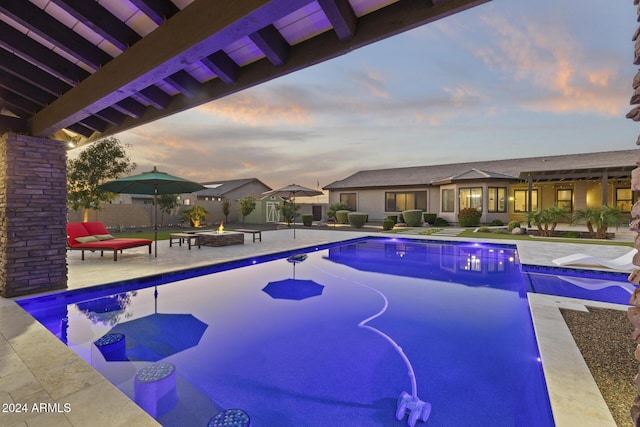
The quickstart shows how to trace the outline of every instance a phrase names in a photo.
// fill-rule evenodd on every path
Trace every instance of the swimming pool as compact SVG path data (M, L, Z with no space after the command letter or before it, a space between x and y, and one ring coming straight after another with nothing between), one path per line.
M365 324L382 332L400 346L415 373L418 397L433 406L427 426L553 426L553 422L526 300L527 285L513 247L500 245L450 244L394 239L368 239L312 250L305 261L291 264L286 258L250 260L221 268L215 274L189 278L171 283L130 283L98 290L66 293L17 301L28 311L132 399L136 399L133 379L138 371L160 360L174 364L177 378L177 403L156 418L164 425L204 425L218 410L240 407L250 415L253 426L405 426L408 420L396 420L397 398L404 392L412 392L406 364L393 344L371 330L357 325L380 312L388 300L387 311ZM186 329L177 337L161 331L152 343L127 341L126 360L107 361L92 343L126 323L159 313L176 316L176 327L191 316L201 323ZM307 281L323 288L310 291L304 299L297 288L275 297L265 291L269 283L290 279L295 275L294 287ZM200 343L171 354L170 345L193 334Z

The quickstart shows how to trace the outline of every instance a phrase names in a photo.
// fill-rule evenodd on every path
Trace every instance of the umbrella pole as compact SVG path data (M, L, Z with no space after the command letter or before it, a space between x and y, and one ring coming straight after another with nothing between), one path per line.
M293 237L295 240L296 234L296 222L295 224L296 219L296 215L295 196L295 192L293 192Z
M155 211L154 216L154 234L155 256L157 259L157 253L158 229L157 212L158 208L157 207L157 186L154 190L154 207Z

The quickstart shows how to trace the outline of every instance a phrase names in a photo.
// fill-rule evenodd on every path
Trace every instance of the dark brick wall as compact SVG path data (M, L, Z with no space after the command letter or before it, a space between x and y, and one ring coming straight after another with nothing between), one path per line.
M64 144L58 141L13 134L0 135L0 296L9 297L63 288L67 287L66 241L66 150Z

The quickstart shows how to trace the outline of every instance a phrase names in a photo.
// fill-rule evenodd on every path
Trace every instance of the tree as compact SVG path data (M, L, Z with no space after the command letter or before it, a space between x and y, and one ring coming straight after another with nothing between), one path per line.
M558 222L565 221L570 213L556 205L554 205L542 210L527 212L527 220L537 226L540 236L546 236L544 237L552 236Z
M242 216L242 222L244 225L245 217L255 210L256 206L256 199L251 196L246 196L242 198L238 201L239 210Z
M178 194L161 194L157 196L157 200L158 206L161 211L160 226L164 225L163 224L163 217L165 213L168 214L172 211L171 210L179 206L178 199Z
M112 201L117 194L98 189L98 186L110 180L129 174L136 166L130 159L123 144L118 139L111 137L89 145L76 159L68 159L67 164L67 196L68 206L74 210L83 209L83 222L88 221L89 210L100 210L100 203Z
M181 213L181 217L182 221L188 221L192 227L196 228L200 227L200 224L203 219L205 219L209 212L201 206L196 205L191 208L186 209Z
M577 210L573 215L573 222L584 222L588 229L591 238L592 237L602 239L606 238L606 234L609 226L615 226L617 227L622 223L623 213L619 208L605 205L598 208L588 208Z
M230 200L226 198L222 200L222 211L225 217L225 223L228 223L228 217L230 213L231 205Z
M280 206L280 210L283 217L288 226L291 226L297 215L300 205L284 200L282 205Z

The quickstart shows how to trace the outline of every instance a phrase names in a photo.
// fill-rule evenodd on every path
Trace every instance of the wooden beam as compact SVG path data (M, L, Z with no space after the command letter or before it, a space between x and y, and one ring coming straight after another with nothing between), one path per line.
M169 103L170 99L170 95L169 95L157 86L150 86L144 89L143 89L136 94L144 99L148 103L155 107L155 108L162 109L166 108Z
M218 76L223 81L228 84L231 84L235 82L238 74L239 66L222 50L220 50L202 59L201 62Z
M274 66L281 66L287 61L290 46L276 28L271 24L249 35L249 37L265 55Z
M179 10L170 0L128 0L137 7L154 22L158 25L160 25L175 14L179 12Z
M48 104L54 100L55 96L3 70L0 70L0 87L1 87L17 94L37 104L42 107Z
M245 0L241 2L213 2L209 0L196 0L176 14L168 21L105 65L30 119L31 135L45 137L70 124L74 123L123 99L183 69L190 63L203 58L244 36L248 35L307 4L309 0Z
M53 76L42 69L3 49L0 49L0 69L12 74L17 77L57 97L69 90L72 86Z
M29 1L0 0L0 11L31 31L59 48L70 55L80 60L93 69L96 70L111 60L111 56L69 28Z
M42 106L12 91L5 88L0 88L0 99L12 106L18 108L22 111L27 112L30 114L34 114L42 108Z
M103 7L97 1L75 0L50 0L54 3L81 22L93 31L107 40L119 49L123 51L133 44L141 39L142 37Z
M30 62L37 65L56 77L73 86L91 74L76 65L17 30L0 20L0 33L4 35L0 39L0 46L9 51L18 53L21 57L26 58Z
M350 4L347 0L318 0L318 3L330 22L340 40L346 40L350 38L355 34L356 28L357 18Z
M197 96L191 99L180 95L173 96L169 105L163 110L147 110L141 120L145 124L229 95L273 79L339 56L380 40L485 3L491 0L451 0L439 6L429 7L423 0L403 0L358 19L358 32L348 41L337 41L333 32L326 32L297 45L292 46L288 60L282 67L274 67L266 58L241 68L235 84L227 84L219 79L213 79L201 85L201 89ZM109 127L102 136L113 135L140 125L142 123L127 118L121 126Z
M194 78L190 74L183 70L181 70L164 79L168 83L181 93L190 98L193 98L198 92L200 88L200 83Z
M90 138L93 134L94 136L94 131L83 125L79 123L76 123L71 125L66 127L66 128L87 138Z
M126 98L111 106L116 110L133 118L138 119L142 117L145 111L146 107L142 104L135 100L131 98Z
M106 129L107 125L107 123L103 120L95 116L90 116L79 122L83 125L97 132L102 132Z
M105 121L113 125L120 125L124 121L125 115L116 110L112 108L107 108L94 114Z

